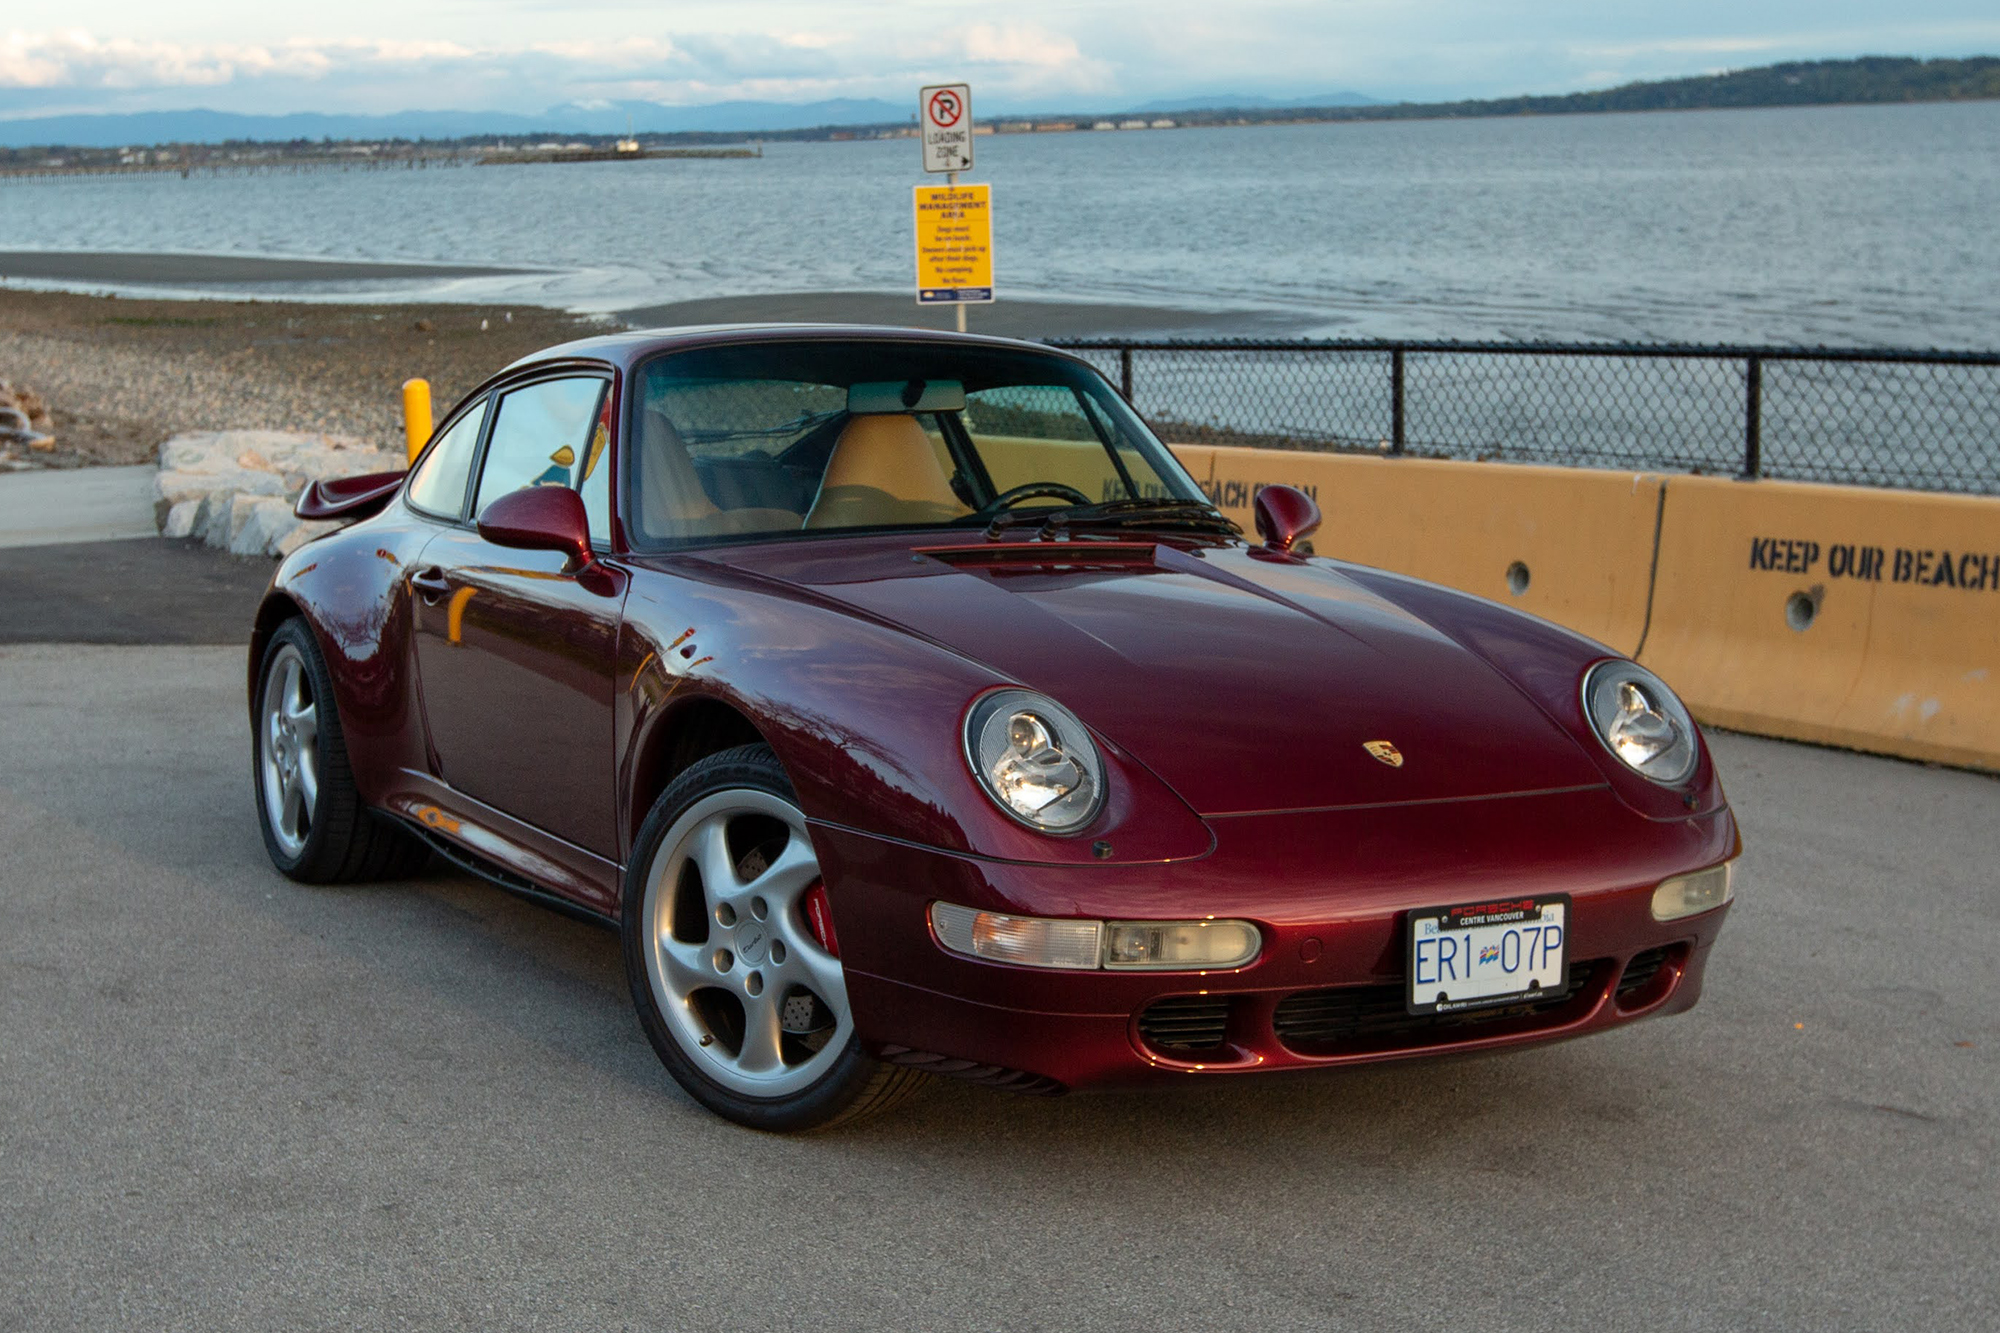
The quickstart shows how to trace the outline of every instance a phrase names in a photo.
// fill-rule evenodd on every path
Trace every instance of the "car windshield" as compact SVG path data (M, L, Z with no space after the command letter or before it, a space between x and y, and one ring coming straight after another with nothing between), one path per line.
M828 340L719 346L671 354L640 367L631 396L626 522L641 545L655 545L833 530L978 527L1061 515L1133 528L1155 513L1163 524L1198 510L1216 523L1200 491L1168 452L1100 375L1069 358L969 344Z

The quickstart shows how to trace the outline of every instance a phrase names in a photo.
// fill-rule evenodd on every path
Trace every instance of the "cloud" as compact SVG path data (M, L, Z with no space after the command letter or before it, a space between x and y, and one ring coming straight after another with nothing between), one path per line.
M10 32L0 43L0 88L83 89L207 88L264 78L322 79L341 70L370 66L380 69L406 68L436 62L477 58L475 52L453 42L392 40L328 42L296 41L278 44L195 44L98 37L83 29L37 34Z
M0 115L209 107L242 112L390 112L420 107L535 112L560 103L644 100L680 105L739 99L797 102L844 97L909 101L920 84L969 78L984 111L1112 109L1154 97L1214 91L1295 97L1349 89L1384 98L1431 99L1563 91L1779 60L1874 53L1966 54L2000 45L1990 0L1911 0L1887 10L1876 0L1686 0L1672 7L1610 5L1591 0L1233 0L1012 0L1004 9L957 0L885 5L873 0L553 0L346 0L304 18L282 6L213 3L189 9L136 0L83 0L103 20L92 30L65 27L66 0L13 0L12 15L32 9L43 28L0 34ZM308 20L327 36L296 37Z
M1074 39L1030 23L974 23L937 38L833 30L703 33L482 45L436 40L293 40L277 43L193 43L100 37L83 30L7 34L0 42L0 106L100 104L123 109L187 104L189 92L222 109L294 110L305 100L319 110L396 110L449 97L473 108L532 110L557 102L635 98L678 104L736 98L800 101L839 96L900 96L924 81L973 73L989 92L1004 98L1110 87L1113 67L1085 56ZM313 90L302 100L301 80Z

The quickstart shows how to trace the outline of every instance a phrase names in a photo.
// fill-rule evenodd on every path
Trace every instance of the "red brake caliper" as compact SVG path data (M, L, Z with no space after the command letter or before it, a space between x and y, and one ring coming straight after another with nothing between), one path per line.
M838 957L840 952L832 920L829 900L823 881L815 881L806 891L802 898L802 906L808 927L814 938L829 954Z

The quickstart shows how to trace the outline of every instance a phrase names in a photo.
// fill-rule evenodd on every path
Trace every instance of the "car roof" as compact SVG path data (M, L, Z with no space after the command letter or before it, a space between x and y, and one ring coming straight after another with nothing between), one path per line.
M890 325L790 323L735 323L669 327L620 331L563 343L528 355L507 366L502 374L545 363L586 361L607 362L624 370L659 353L713 345L790 341L891 341L911 343L948 344L1027 351L1077 360L1073 355L1041 343L1017 339Z

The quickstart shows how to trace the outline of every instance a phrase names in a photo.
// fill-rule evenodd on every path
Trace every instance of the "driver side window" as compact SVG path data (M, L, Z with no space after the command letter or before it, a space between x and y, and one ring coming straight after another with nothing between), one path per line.
M590 469L591 443L607 381L595 376L540 381L504 394L499 398L473 512L476 517L493 501L523 487L538 485L576 486Z

